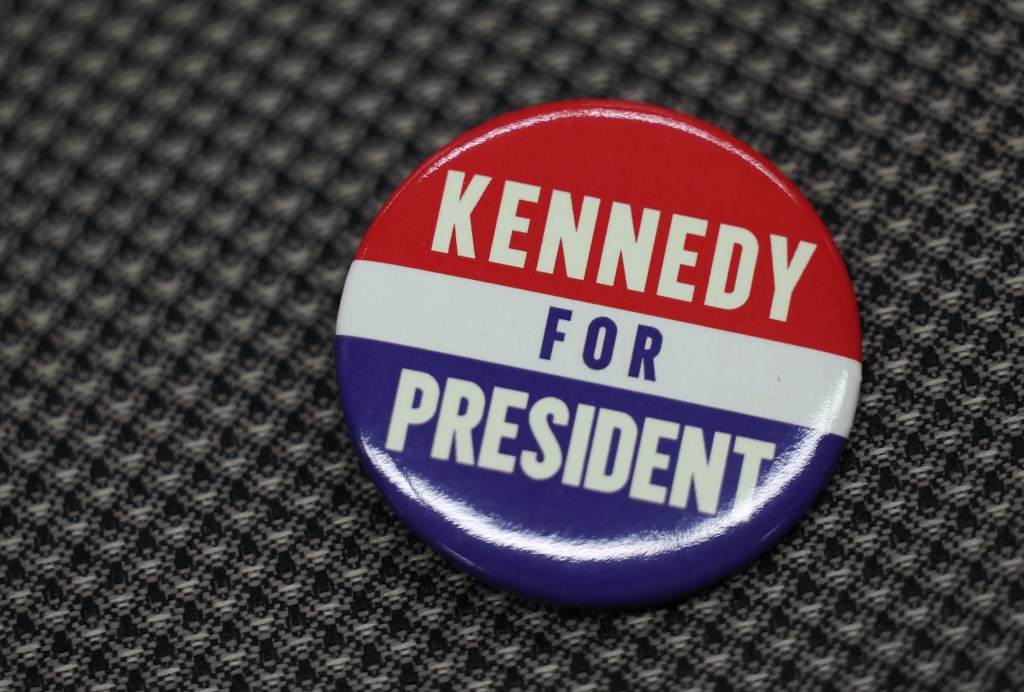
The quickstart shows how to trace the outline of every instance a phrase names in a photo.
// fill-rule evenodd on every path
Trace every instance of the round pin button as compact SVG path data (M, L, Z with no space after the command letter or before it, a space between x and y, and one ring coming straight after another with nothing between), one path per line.
M850 281L830 235L807 201L767 160L733 137L693 118L659 107L615 101L576 101L540 106L498 118L455 140L421 165L385 204L364 238L347 277L337 321L337 371L345 416L365 467L392 507L425 541L461 567L494 584L543 601L572 605L626 605L679 596L721 579L776 543L806 510L830 477L853 422L861 373L859 316Z

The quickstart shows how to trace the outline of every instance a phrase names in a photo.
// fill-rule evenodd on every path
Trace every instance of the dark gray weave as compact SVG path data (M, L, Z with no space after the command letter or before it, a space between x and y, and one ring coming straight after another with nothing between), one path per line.
M347 688L644 688L1023 689L1024 681L1024 439L1022 429L1024 298L1024 3L795 1L662 3L656 2L430 3L234 1L222 2L0 1L0 622L0 687L289 689L304 685ZM491 116L538 102L593 95L647 101L694 114L739 136L773 160L805 192L834 234L860 296L866 372L857 422L836 475L813 510L777 548L728 581L675 603L623 612L564 611L501 593L453 569L398 522L360 470L337 403L333 356L334 315L347 267L363 232L387 195L431 150Z

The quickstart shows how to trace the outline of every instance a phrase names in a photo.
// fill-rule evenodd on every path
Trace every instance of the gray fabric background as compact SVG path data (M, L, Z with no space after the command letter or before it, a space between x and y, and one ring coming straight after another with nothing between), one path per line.
M211 2L0 1L0 688L139 689L445 688L450 689L1023 689L1024 680L1024 449L1022 399L1024 104L1024 3L899 2L777 1L471 3L297 2L266 0ZM563 611L499 592L453 569L401 526L359 469L337 401L332 345L335 312L345 273L362 234L386 196L431 151L489 117L540 101L604 96L646 101L688 112L732 132L772 159L802 189L835 235L860 298L866 372L857 422L837 473L817 505L779 547L721 584L671 604L625 611Z

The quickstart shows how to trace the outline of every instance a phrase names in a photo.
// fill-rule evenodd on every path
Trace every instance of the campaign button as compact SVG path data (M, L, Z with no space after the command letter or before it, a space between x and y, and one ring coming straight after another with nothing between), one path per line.
M425 161L388 200L368 230L346 279L336 329L337 372L346 420L367 471L393 508L424 540L460 567L498 586L551 603L608 606L643 603L685 594L727 576L779 541L818 495L833 471L852 425L861 375L860 329L856 301L843 263L826 228L794 185L749 146L698 120L663 108L616 101L576 101L539 106L498 118L460 137Z

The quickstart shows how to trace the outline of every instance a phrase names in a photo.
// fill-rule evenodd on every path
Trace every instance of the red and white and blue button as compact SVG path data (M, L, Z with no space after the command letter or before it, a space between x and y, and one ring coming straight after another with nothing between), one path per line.
M727 576L781 539L817 496L833 471L852 425L861 374L860 330L856 302L846 270L828 232L803 196L770 163L738 140L695 119L662 108L614 101L578 101L541 106L499 118L457 139L420 166L393 195L372 224L349 271L336 324L337 371L347 423L369 473L394 509L424 540L461 567L498 586L551 603L609 606L642 603L685 594Z

